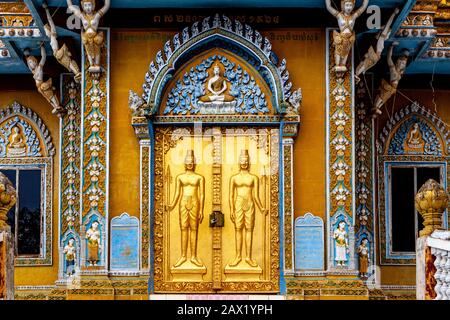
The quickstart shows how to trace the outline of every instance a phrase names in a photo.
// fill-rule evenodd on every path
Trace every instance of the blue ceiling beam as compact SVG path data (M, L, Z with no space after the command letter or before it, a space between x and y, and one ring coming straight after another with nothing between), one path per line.
M226 8L258 8L262 7L269 8L325 8L325 0L260 0L111 0L111 7L114 8L175 8ZM406 0L371 0L370 4L379 6L385 8L392 8L403 4ZM47 0L48 5L51 7L67 7L66 0ZM44 0L33 0L37 5L41 5ZM340 4L340 0L335 1ZM76 0L73 4L77 4Z
M46 39L45 41L49 41L49 40L45 35L44 25L40 16L33 1L34 0L23 0L24 2L27 6L31 14L36 25L40 31L41 33Z
M396 19L392 27L392 29L391 38L395 37L395 35L398 31L402 24L405 20L416 3L416 0L407 0L407 1L403 8Z

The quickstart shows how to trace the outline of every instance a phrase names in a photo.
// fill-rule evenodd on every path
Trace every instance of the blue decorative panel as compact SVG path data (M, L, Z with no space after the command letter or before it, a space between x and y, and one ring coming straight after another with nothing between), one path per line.
M319 217L314 216L310 213L306 213L303 217L298 217L295 221L295 270L324 270L324 229L323 220Z
M424 142L423 150L420 150L416 152L410 151L409 150L408 154L421 154L437 156L442 156L442 149L441 143L436 133L430 126L428 122L419 117L413 115L401 124L391 141L389 146L388 153L390 155L402 155L407 154L404 149L404 143L409 140L408 134L416 123L418 126L419 133Z
M135 217L130 217L127 213L123 213L120 217L113 218L111 222L111 270L139 270L139 220Z
M194 114L201 113L201 104L199 101L201 97L208 94L205 83L209 76L208 69L215 63L219 62L225 70L223 76L227 81L229 90L229 94L233 97L232 108L234 109L232 113L248 114L269 113L265 95L257 84L254 78L249 75L241 66L237 66L224 56L218 55L213 55L196 66L191 68L190 71L185 73L182 79L177 81L174 87L168 95L167 104L163 114L179 114L184 115L188 113Z
M6 151L6 146L10 144L9 137L14 136L14 130L17 130L17 134L23 139L24 149L23 153L18 156L25 157L42 157L41 147L38 135L31 125L23 117L15 116L8 120L0 126L0 157L14 157L14 155L8 155Z

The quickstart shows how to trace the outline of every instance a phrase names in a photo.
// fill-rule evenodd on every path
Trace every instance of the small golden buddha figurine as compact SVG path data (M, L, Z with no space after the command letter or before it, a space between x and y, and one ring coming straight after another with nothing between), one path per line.
M48 23L44 27L45 33L50 39L50 45L52 49L54 56L58 62L75 75L74 80L80 83L82 75L76 61L72 59L72 56L65 43L61 48L58 43L57 36L56 27L51 16L46 3L43 3L43 7L46 12Z
M104 42L104 33L98 30L100 19L109 9L110 5L110 0L105 0L102 8L95 12L95 0L82 0L81 3L82 11L79 6L73 5L72 0L67 0L68 7L69 11L82 21L83 29L81 35L83 44L87 54L88 61L90 66L88 71L94 73L99 73L101 70L100 64L101 54L101 47Z
M333 31L333 44L335 48L335 72L344 73L348 70L346 66L349 54L356 39L354 29L356 20L366 9L369 3L369 0L364 0L362 6L358 9L354 11L355 7L355 0L341 0L341 10L340 12L332 7L331 0L326 0L326 6L328 11L337 18L340 31L341 32Z
M234 96L224 93L228 90L227 81L220 73L220 67L216 64L213 69L214 75L208 82L207 89L211 94L208 94L204 96L200 97L200 101L205 103L212 102L230 102L235 100Z
M21 132L20 131L19 127L15 126L12 129L11 142L9 146L10 148L14 148L16 149L21 148L25 148L26 146L26 144L24 142L25 140Z
M413 124L413 128L410 133L407 143L410 148L421 148L422 146L422 137L418 123Z
M26 152L26 147L25 138L21 132L20 133L20 129L18 126L14 126L11 130L10 142L7 147L7 155L10 156L24 156Z

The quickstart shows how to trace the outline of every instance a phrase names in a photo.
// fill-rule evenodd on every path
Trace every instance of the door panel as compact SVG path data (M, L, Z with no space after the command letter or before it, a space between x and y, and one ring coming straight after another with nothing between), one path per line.
M155 222L154 226L155 242L155 292L189 292L193 293L210 292L278 292L279 272L279 214L278 171L279 161L279 129L263 129L205 128L200 132L194 132L192 128L177 128L167 127L155 129ZM210 214L214 211L223 213L224 227L210 226ZM242 150L248 150L250 171L241 170L239 161ZM236 248L237 234L242 234L242 257L240 262L234 265L237 254ZM184 163L191 149L196 161L194 170ZM202 194L204 197L203 220L199 222ZM259 185L260 206L268 212L260 209L256 199L256 189ZM231 205L236 206L235 221L231 219ZM251 253L247 252L246 243L250 243L249 236L252 240ZM198 220L197 246L195 244L197 222ZM231 189L234 190L235 197L230 199ZM204 180L204 190L199 186ZM183 246L188 247L184 256ZM234 175L234 183L229 184ZM197 254L192 254L197 247Z

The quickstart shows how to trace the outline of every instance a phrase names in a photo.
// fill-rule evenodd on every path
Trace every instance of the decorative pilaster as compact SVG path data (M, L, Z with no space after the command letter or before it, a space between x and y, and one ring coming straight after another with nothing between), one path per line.
M141 186L141 205L140 209L141 225L141 270L148 272L150 267L150 259L149 255L150 249L150 167L151 147L151 143L150 139L142 139L139 141L140 147Z
M284 170L283 179L283 196L284 214L283 218L284 228L284 266L285 274L294 274L293 253L293 230L294 216L293 193L293 146L294 142L293 138L289 138L285 137L282 141L283 172Z
M213 212L221 212L222 210L221 202L222 196L221 188L222 184L222 174L221 170L222 166L222 136L220 128L214 127L213 130L213 188ZM213 227L212 236L212 242L213 250L212 254L213 258L213 289L220 290L222 286L222 227Z
M81 129L81 96L80 85L75 82L72 74L63 74L61 77L61 94L63 106L68 112L61 118L60 133L60 183L60 211L59 228L60 232L59 237L59 280L64 278L72 271L67 269L68 265L64 251L70 240L73 239L76 254L74 270L79 270L80 266L80 256L81 242L79 237L81 216L80 203L81 197L80 188L81 184L80 173Z
M375 221L373 213L374 202L373 181L373 120L369 113L371 102L369 88L371 88L371 77L365 75L364 80L359 82L356 88L356 115L355 119L356 123L356 139L355 144L356 148L355 161L355 167L356 173L355 177L356 195L355 199L356 205L355 230L356 232L355 238L356 258L358 257L358 249L364 239L367 239L367 245L369 252L368 256L369 262L367 272L362 272L367 278L374 274L375 268L370 266L375 266L375 260L376 244L374 234L374 227ZM359 261L357 266L360 267Z
M82 122L81 185L81 204L82 216L80 221L82 230L86 230L86 235L80 234L86 250L81 251L82 269L99 270L106 270L108 265L108 182L109 160L109 45L109 29L103 29L105 36L105 42L101 49L100 73L93 73L88 71L89 65L85 50L82 51L83 63L82 100ZM94 233L98 232L100 236L100 243L97 250L95 246L91 246L91 263L89 263L87 241L86 236L90 229ZM93 260L94 256L98 256L98 261ZM98 223L97 230L94 223Z
M347 272L354 269L354 223L353 219L354 213L354 145L353 136L354 132L353 69L353 59L348 59L346 73L336 73L334 66L334 47L332 43L332 30L328 29L327 34L327 149L327 192L328 232L329 236L328 243L328 269L334 272ZM340 224L342 229L338 231ZM341 242L337 243L336 238Z

